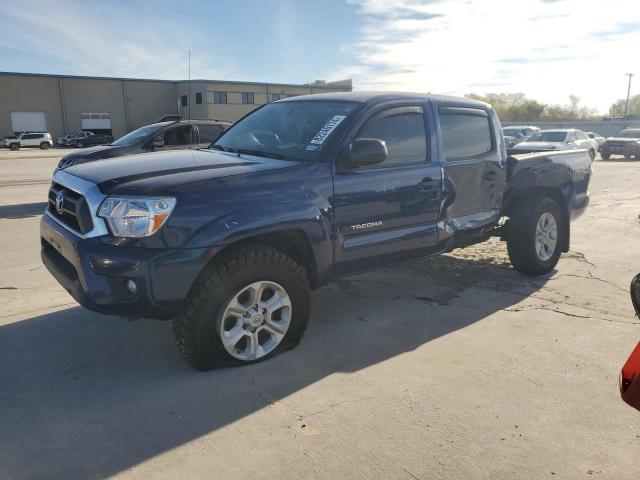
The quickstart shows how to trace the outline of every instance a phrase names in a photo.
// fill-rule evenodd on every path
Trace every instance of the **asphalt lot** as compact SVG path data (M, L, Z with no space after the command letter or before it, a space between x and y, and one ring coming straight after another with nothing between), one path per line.
M628 293L629 280L640 271L638 252L640 233L640 160L596 161L591 186L592 202L586 214L573 225L571 252L563 256L555 272L533 280L510 269L504 244L496 240L432 259L416 261L353 277L315 292L311 323L299 348L254 366L198 373L190 369L175 351L170 324L145 319L133 323L80 309L40 264L38 225L52 171L61 151L0 151L0 357L0 479L91 478L161 479L182 478L277 478L502 479L575 478L637 479L640 471L640 414L621 402L616 386L619 368L640 336L640 321L634 317Z

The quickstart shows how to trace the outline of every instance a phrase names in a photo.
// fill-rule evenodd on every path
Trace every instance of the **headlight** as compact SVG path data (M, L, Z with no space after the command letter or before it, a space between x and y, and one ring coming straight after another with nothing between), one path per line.
M164 198L152 197L108 197L101 205L98 211L98 215L106 220L113 235L120 237L144 237L152 234L162 227L176 204L176 199L169 197Z

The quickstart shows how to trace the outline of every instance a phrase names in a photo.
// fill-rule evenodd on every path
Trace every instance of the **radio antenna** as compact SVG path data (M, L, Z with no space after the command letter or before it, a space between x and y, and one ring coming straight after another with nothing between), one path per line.
M191 123L191 97L190 92L191 94L190 69L190 50L188 50L188 76L187 95L188 101L187 99L188 114L189 136L189 147L191 150L192 144L192 139L193 129Z

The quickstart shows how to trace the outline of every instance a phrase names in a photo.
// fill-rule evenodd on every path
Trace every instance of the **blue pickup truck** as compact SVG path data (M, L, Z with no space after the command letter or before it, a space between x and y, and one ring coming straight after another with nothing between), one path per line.
M587 208L591 161L587 151L549 152L507 157L499 119L490 105L468 99L432 95L358 92L302 96L266 104L239 121L206 149L161 152L101 160L56 171L48 196L49 203L41 222L42 260L50 272L81 305L99 312L123 316L172 319L178 348L192 367L203 370L232 363L247 364L267 358L299 343L309 319L311 291L336 278L410 259L447 252L498 236L505 240L513 268L528 275L542 275L554 269L561 253L569 250L570 222Z

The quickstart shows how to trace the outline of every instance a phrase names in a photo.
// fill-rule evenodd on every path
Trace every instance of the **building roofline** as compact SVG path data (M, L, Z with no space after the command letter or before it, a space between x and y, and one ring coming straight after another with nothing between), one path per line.
M19 76L40 77L97 80L135 81L170 83L205 82L210 83L223 83L236 84L283 87L312 88L316 87L333 90L344 90L345 86L335 85L331 81L324 84L315 84L311 83L303 84L265 82L231 80L207 79L198 79L184 80L185 79L174 80L122 77L94 76L73 75L63 74L30 73L22 72L8 72L0 71L0 76Z

